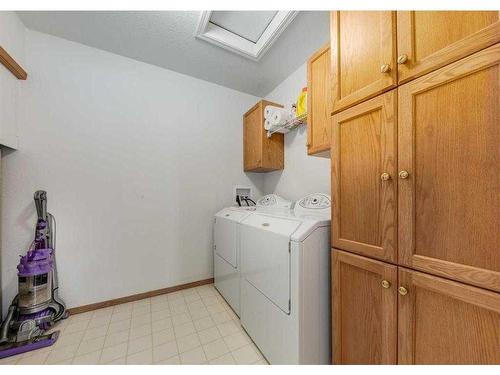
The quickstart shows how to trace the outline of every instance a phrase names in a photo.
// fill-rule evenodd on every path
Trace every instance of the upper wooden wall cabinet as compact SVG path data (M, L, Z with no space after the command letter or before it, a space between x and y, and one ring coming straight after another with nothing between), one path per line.
M331 83L330 72L331 68L330 53L330 43L329 43L313 54L308 61L308 93L307 104L308 108L307 131L307 150L309 155L329 156L331 132Z
M494 44L500 41L499 11L369 11L365 12L353 11L332 11L331 17L332 101L333 112L338 112L390 89L400 84L430 72Z
M388 11L331 11L331 47L333 111L337 112L381 93L397 85L396 58L396 12Z
M397 11L398 82L402 83L432 71L496 43L500 41L500 25L499 18L500 12L496 11Z
M284 135L279 133L274 133L269 139L264 128L264 110L267 105L282 107L282 105L263 100L261 100L243 115L243 137L244 159L244 171L249 172L267 172L276 170L280 170L284 168Z

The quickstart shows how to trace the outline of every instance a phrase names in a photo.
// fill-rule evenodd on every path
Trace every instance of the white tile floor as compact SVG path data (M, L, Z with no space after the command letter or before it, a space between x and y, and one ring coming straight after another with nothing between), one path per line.
M240 325L238 318L212 285L206 285L72 316L60 323L53 329L61 331L58 341L50 347L0 360L0 364L218 364L267 364L267 362Z

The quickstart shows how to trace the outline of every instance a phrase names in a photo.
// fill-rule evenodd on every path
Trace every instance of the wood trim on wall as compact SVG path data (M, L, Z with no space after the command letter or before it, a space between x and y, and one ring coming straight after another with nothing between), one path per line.
M210 278L174 286L127 296L105 301L95 303L72 308L68 309L70 315L82 313L102 308L109 307L129 302L135 301L160 295L175 292L180 290L187 289L195 287L213 283L215 278Z
M0 46L0 63L1 63L17 78L21 80L26 80L27 78L27 72L16 62L12 56L10 56L6 50Z

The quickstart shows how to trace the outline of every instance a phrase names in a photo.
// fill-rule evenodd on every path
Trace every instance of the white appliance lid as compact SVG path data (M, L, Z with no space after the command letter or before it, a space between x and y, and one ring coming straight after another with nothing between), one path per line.
M279 217L271 214L257 212L243 219L242 224L257 228L263 231L268 232L273 232L282 235L290 237L301 224L301 221L295 219L291 216L289 217L283 216Z
M217 218L221 218L234 221L239 222L251 214L254 210L240 208L234 207L229 207L223 209L217 213L216 213L215 217Z
M331 220L331 199L327 194L319 193L315 193L307 196L297 201L293 210L257 210L251 215L242 220L242 224L249 225L266 230L275 231L283 235L288 235L291 241L301 242L314 231L318 227L330 226Z

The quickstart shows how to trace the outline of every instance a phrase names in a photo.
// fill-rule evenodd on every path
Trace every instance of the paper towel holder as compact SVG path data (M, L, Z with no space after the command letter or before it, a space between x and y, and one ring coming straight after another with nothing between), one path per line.
M290 130L291 130L299 126L307 123L307 113L304 114L300 116L296 117L295 117L288 121L284 124L278 127L277 127L271 131L267 131L267 137L270 138L273 134L285 129Z

